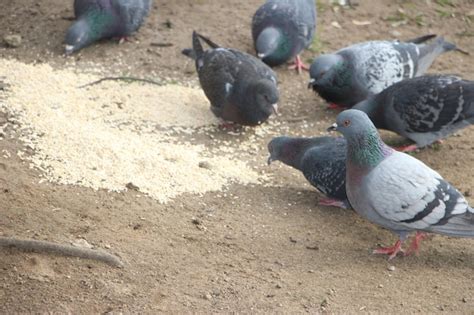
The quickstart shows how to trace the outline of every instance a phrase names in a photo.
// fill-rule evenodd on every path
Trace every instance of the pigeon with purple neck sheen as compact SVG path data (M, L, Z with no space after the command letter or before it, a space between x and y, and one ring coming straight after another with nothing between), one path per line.
M331 137L299 138L282 136L273 138L268 144L268 148L270 155L268 159L268 165L273 161L279 161L301 171L309 183L329 198L320 199L319 204L327 206L334 206L344 208L349 208L345 188L345 169L346 141L341 137L337 138Z
M300 73L302 69L309 70L302 62L298 54L304 49L311 45L315 33L316 23L316 7L315 0L267 0L256 12L252 21L252 35L257 55L267 64L271 66L280 65L295 57L295 65L291 67L297 69Z
M101 39L116 37L125 38L138 30L143 23L151 8L152 0L74 0L74 11L76 20L70 27L67 32L65 42L66 46L65 50L66 54L70 54L79 50Z
M362 110L369 116L376 127L382 129L391 130L417 143L402 148L405 152L424 147L474 123L474 82L465 80L453 75L427 75L420 77L404 80L389 87L379 94L370 97L354 106L354 109Z
M201 86L211 105L211 111L218 117L226 121L242 125L255 126L267 120L272 113L277 113L277 104L279 97L279 92L277 86L277 78L273 70L256 57L234 49L223 48L213 42L209 39L193 31L193 48L183 50L182 54L194 59ZM212 49L204 50L201 44L200 39L209 45Z
M370 41L356 44L342 49L334 53L321 55L315 59L310 68L310 81L308 87L314 90L324 99L335 107L349 108L365 99L371 95L376 94L395 83L410 78L422 75L439 55L445 52L457 49L455 45L445 41L442 37L438 37L431 43L424 43L436 35L427 35L407 42L395 41Z
M364 112L354 109L341 112L337 117L337 122L327 130L336 130L342 133L347 141L346 168L346 189L349 202L356 212L368 220L390 230L398 235L399 239L394 246L375 250L374 253L388 254L390 259L395 257L399 252L403 252L402 245L410 233L416 231L416 235L407 253L417 252L420 240L425 236L424 232L436 233L459 237L474 237L474 209L470 207L465 199L459 191L446 181L439 174L417 159L404 153L393 150L382 141L375 126Z

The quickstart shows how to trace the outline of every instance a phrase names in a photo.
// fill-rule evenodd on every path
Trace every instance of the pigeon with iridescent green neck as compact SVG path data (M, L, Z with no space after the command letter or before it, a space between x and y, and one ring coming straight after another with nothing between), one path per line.
M252 21L252 34L255 47L258 57L267 64L271 66L276 66L295 58L295 65L291 67L297 69L299 73L303 69L308 70L307 66L303 64L299 56L300 52L311 44L315 33L316 23L316 9L315 0L267 0L256 12Z
M320 200L318 204L328 206L334 206L344 208L349 208L345 187L345 165L346 141L341 137L337 138L331 137L298 138L281 136L272 139L268 144L268 148L270 155L268 159L269 164L273 161L279 161L301 171L310 184L315 187L321 192L328 197Z
M310 66L310 81L308 87L317 92L320 96L334 107L349 108L362 101L371 95L379 93L396 82L422 75L431 65L436 58L442 53L456 49L455 45L445 41L442 37L438 37L430 43L425 43L436 35L428 35L406 42L396 41L371 41L355 44L330 54L319 55Z
M152 0L74 0L74 11L76 20L67 31L65 42L66 46L65 50L66 54L70 54L79 50L101 39L116 37L119 38L125 38L137 30L143 23L150 10Z
M394 258L398 253L403 252L402 245L410 233L416 231L416 235L406 255L418 251L419 243L424 236L424 232L436 233L459 237L474 237L474 209L469 206L462 194L446 181L439 174L417 159L407 154L395 151L386 145L381 139L376 128L366 114L358 110L352 109L341 112L337 118L337 122L327 130L336 130L342 133L347 141L346 168L346 189L349 202L356 212L370 221L390 230L398 235L399 239L394 246L375 250L374 253L388 254L390 258Z

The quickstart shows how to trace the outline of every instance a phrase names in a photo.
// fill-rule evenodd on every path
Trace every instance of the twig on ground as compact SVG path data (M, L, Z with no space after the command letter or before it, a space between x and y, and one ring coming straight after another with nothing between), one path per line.
M141 82L158 85L159 86L163 86L164 84L165 83L158 82L150 79L146 79L131 77L105 77L98 80L92 82L81 86L79 86L79 88L83 88L89 86L95 85L101 83L105 81L122 81L137 82Z

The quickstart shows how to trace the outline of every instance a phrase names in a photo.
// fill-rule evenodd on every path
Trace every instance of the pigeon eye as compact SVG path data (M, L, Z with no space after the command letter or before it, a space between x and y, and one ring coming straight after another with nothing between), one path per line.
M344 126L346 127L350 126L351 122L350 120L345 120L343 123Z

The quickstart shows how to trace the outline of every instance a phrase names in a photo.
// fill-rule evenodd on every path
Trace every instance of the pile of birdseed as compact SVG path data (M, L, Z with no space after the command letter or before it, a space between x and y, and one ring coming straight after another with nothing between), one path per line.
M231 150L211 155L205 146L174 138L172 130L192 130L215 124L216 120L209 109L209 104L201 90L177 85L161 86L131 82L105 81L100 84L79 88L100 78L97 74L78 73L72 69L56 70L46 64L31 65L12 60L0 60L0 71L8 85L8 89L0 104L0 110L9 112L17 118L20 128L20 140L34 152L32 156L19 151L19 156L31 162L31 166L41 171L44 180L62 184L69 184L113 191L125 190L129 183L158 201L165 202L183 193L202 193L219 190L233 182L244 184L257 183L263 177L242 162L234 159Z

